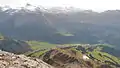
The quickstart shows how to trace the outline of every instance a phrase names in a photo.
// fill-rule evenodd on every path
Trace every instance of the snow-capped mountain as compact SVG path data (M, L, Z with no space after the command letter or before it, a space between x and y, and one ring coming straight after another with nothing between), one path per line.
M41 6L35 6L31 4L27 3L24 7L20 7L12 8L9 6L4 6L0 8L4 11L6 11L6 13L11 13L11 14L21 11L21 10L25 12L34 12L39 11L51 13L64 13L71 12L75 12L84 11L78 8L70 7L54 7L48 8Z

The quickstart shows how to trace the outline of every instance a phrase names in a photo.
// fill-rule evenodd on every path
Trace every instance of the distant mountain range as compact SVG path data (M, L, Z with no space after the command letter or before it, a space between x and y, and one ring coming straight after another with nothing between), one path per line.
M120 10L111 10L105 11L100 13L89 10L82 10L75 8L62 8L58 7L54 8L46 9L40 6L33 6L29 4L28 4L24 7L13 9L8 6L9 7L1 7L0 10L0 32L6 36L16 39L21 40L37 40L46 41L52 43L85 43L94 44L99 43L106 44L110 44L118 46L120 45L119 39L120 41Z

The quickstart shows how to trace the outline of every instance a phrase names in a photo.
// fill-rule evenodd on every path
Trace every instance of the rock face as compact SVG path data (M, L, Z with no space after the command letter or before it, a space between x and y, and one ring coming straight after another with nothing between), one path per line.
M77 58L81 57L82 60L82 55L78 55L75 51L72 50L64 51L64 53L59 51L60 50L56 50L54 49L52 50L51 50L44 55L43 57L43 61L44 61L49 64L56 67L57 68L92 68L92 67L84 63L83 64L83 60L79 61Z
M0 68L55 68L51 66L42 61L42 60L34 58L27 57L23 55L15 55L15 54L2 51L0 51Z

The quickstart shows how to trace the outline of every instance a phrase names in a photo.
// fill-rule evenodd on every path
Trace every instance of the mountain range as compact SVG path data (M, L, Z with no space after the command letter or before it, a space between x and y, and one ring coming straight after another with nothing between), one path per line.
M9 7L1 7L0 10L0 33L1 33L6 36L9 37L19 40L29 40L46 41L52 43L62 44L69 43L80 43L85 44L83 43L94 44L99 44L97 43L104 44L108 44L115 45L119 50L120 30L120 10L110 10L102 12L95 12L91 10L81 10L77 8L66 8L56 7L47 9L40 6L33 6L29 4L25 4L27 5L24 7L14 9Z

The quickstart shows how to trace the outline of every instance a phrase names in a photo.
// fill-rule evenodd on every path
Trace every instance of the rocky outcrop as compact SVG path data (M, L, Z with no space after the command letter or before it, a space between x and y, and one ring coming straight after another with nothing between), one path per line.
M51 66L42 61L42 60L34 58L27 57L23 55L15 55L15 54L2 51L0 51L0 68L55 68Z
M68 48L67 54L65 51L64 53L58 50L54 49L49 51L43 56L42 60L51 65L55 66L57 68L93 68L83 62L84 61L79 59L78 58L77 56L78 56L76 51L72 50L69 50ZM79 57L81 57L82 60L82 57L82 56L79 55Z
M107 55L104 55L108 57L104 57L102 53L103 52L93 52L95 51L87 53L86 54L81 51L78 51L73 48L64 49L62 48L55 48L57 49L52 49L48 51L42 56L41 57L43 61L57 68L120 68L119 64L119 60L115 61L117 60L114 60L118 58L112 57L114 58L110 58L109 55L105 54ZM101 56L99 56L99 53L101 53ZM109 61L104 61L107 59ZM90 53L92 54L89 54Z

